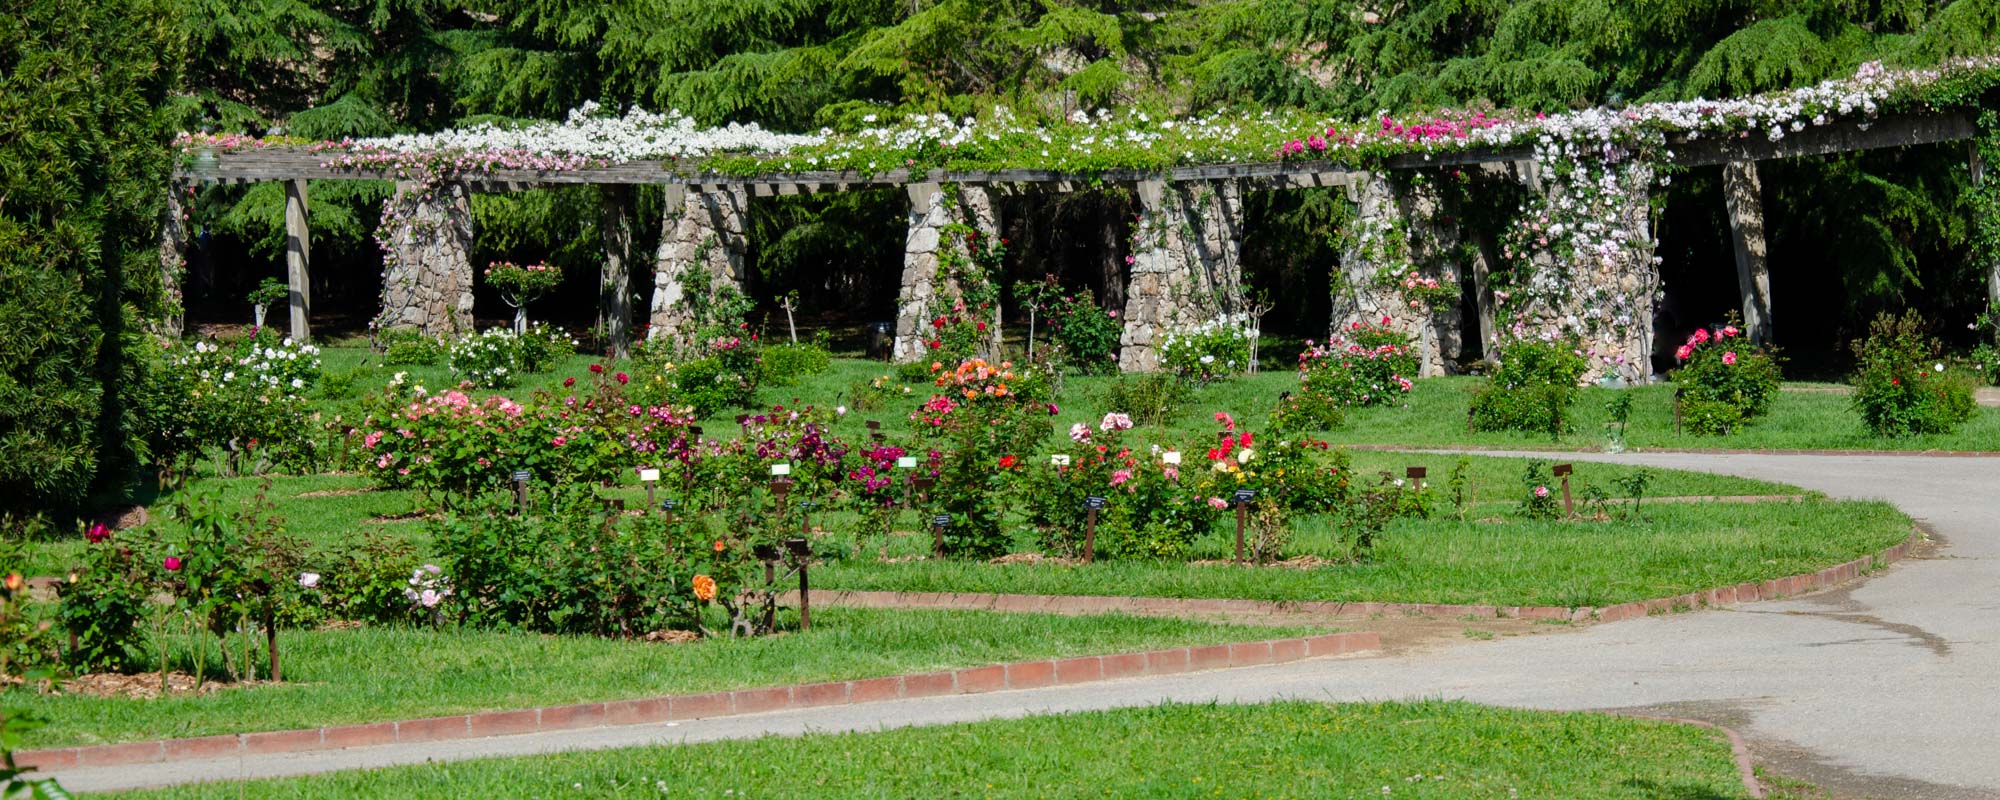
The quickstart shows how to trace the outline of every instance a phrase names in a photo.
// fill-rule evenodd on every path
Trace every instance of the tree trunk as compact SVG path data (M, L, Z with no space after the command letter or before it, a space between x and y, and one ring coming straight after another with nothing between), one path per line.
M1730 219L1745 332L1754 345L1768 345L1771 338L1770 288L1759 180L1754 162L1737 161L1725 164L1722 171L1725 202Z

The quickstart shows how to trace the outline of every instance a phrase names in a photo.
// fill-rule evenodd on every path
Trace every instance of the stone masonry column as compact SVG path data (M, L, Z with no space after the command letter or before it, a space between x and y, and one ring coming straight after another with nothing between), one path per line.
M725 286L743 290L747 244L744 227L749 197L741 187L712 185L691 188L680 184L668 184L663 225L655 266L655 286L651 304L649 338L685 335L693 317L684 299L689 288L705 286L711 293Z
M968 225L985 237L999 237L998 215L989 192L983 187L955 186L948 197L947 187L937 183L919 183L906 186L910 201L909 225L898 302L893 358L897 363L923 360L930 351L928 335L935 304L953 304L960 298L961 288L951 276L940 275L940 250L950 247L959 261L971 258L966 244L956 236L946 236L945 228L954 225ZM989 326L989 357L1000 352L1000 311L996 303Z
M1572 187L1567 179L1543 178L1540 189L1551 206L1581 208L1584 232L1536 229L1537 239L1528 254L1527 275L1517 275L1508 290L1512 296L1498 299L1504 316L1498 323L1517 337L1575 337L1591 365L1583 379L1592 382L1612 375L1629 382L1644 382L1651 371L1655 299L1660 287L1656 241L1652 239L1649 194L1655 170L1640 160L1607 166L1608 171L1578 170L1579 175L1600 174L1588 187ZM1560 260L1552 246L1560 240L1567 255Z
M473 329L473 270L468 259L473 238L468 189L464 184L452 183L431 187L416 182L397 182L395 194L385 203L380 238L384 247L383 308L377 322L381 329L414 329L429 335L450 336Z
M186 202L195 190L192 184L173 180L169 185L159 244L159 255L161 270L161 317L156 324L159 333L176 338L182 337L185 327L183 283L186 272L187 220Z
M1457 303L1441 312L1409 296L1403 282L1410 280L1433 280L1443 287L1459 287L1462 269L1458 261L1459 230L1434 184L1428 181L1401 183L1382 173L1364 173L1349 188L1349 197L1357 205L1343 249L1333 309L1334 336L1358 322L1386 324L1410 336L1421 367L1416 378L1446 374L1452 358L1460 352L1463 322Z
M1146 372L1158 368L1160 343L1171 329L1215 321L1244 323L1240 260L1242 208L1241 190L1235 181L1174 183L1147 180L1136 187L1141 206L1131 253L1119 361L1122 372Z

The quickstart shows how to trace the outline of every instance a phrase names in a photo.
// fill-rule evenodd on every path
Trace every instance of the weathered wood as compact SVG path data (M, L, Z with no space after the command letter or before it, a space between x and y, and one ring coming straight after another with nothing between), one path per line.
M302 178L285 182L286 265L289 289L290 335L295 342L304 343L310 341L310 316L311 294L310 263L310 239L308 209L307 181Z
M1479 342L1479 351L1482 357L1491 360L1498 358L1498 337L1496 303L1489 277L1491 264L1495 262L1492 242L1488 233L1477 226L1470 226L1465 229L1473 245L1470 254L1470 269L1474 290L1478 330L1472 332Z
M1772 140L1763 132L1753 132L1729 138L1702 137L1689 141L1684 136L1669 140L1675 154L1671 162L1685 166L1702 166L1736 162L1812 156L1969 139L1977 133L1972 119L1962 113L1948 112L1929 115L1905 115L1879 118L1868 122L1836 122L1787 133L1782 139Z
M1723 166L1723 193L1730 221L1745 332L1754 344L1765 345L1771 341L1772 328L1769 278L1759 177L1754 162L1731 162Z
M606 185L599 188L601 213L600 230L605 256L600 277L599 298L599 328L609 341L611 357L625 359L630 354L631 316L630 264L633 233L630 221L631 187L624 185Z

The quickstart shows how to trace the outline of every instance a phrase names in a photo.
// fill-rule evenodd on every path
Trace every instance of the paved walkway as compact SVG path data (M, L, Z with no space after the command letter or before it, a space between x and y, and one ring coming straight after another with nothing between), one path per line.
M1930 557L1905 562L1852 588L1789 600L1588 627L1574 634L1469 642L1392 657L1347 658L1069 687L837 707L710 720L407 746L77 771L61 775L66 785L82 790L290 774L484 756L926 724L1177 701L1254 701L1278 698L1361 700L1443 697L1545 709L1643 709L1726 724L1743 732L1760 760L1785 772L1825 784L1843 796L1948 800L2000 797L2000 522L2000 458L1629 454L1573 458L1725 472L1785 482L1848 498L1890 498L1934 529L1946 545Z

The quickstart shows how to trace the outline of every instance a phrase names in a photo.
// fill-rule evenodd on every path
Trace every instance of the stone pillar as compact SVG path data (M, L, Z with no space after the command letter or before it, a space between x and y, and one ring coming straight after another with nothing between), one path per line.
M1742 301L1742 312L1745 332L1753 343L1763 345L1770 343L1772 331L1769 276L1759 180L1755 163L1747 160L1726 163L1722 169L1724 198L1730 219L1737 272Z
M303 344L310 341L311 278L310 273L310 235L308 209L307 182L303 179L285 181L286 200L284 216L287 235L286 257L289 305L290 339Z
M1134 236L1121 337L1120 370L1128 372L1152 371L1158 367L1158 346L1170 330L1215 321L1247 324L1241 286L1240 254L1242 218L1241 190L1234 181L1175 183L1149 181L1136 184L1141 209Z
M1540 175L1546 207L1570 209L1558 216L1533 208L1520 220L1528 252L1510 254L1518 263L1525 254L1527 264L1515 267L1504 297L1495 292L1511 335L1519 337L1558 336L1576 338L1590 361L1586 382L1614 375L1628 382L1643 382L1649 377L1653 347L1654 306L1660 283L1651 230L1649 195L1654 173L1652 166L1635 160L1608 165L1586 165L1567 176ZM1572 183L1579 179L1590 182L1586 188Z
M473 270L468 259L473 239L468 187L455 183L432 187L417 182L398 182L393 196L385 204L380 240L384 242L383 308L377 322L382 329L414 329L429 335L453 335L473 329Z
M1407 285L1410 281L1434 281L1442 288L1460 287L1459 230L1435 184L1429 181L1401 184L1383 173L1367 173L1357 177L1348 194L1357 206L1345 238L1333 310L1334 335L1356 322L1385 323L1410 336L1421 367L1417 378L1443 375L1461 350L1463 321L1458 302L1436 311Z
M164 335L177 338L183 334L185 327L183 281L186 273L187 215L185 200L194 193L194 185L173 180L168 189L159 243L159 255L161 270L161 317L157 324L158 331Z
M601 208L600 231L605 256L600 277L598 328L609 342L611 356L618 358L629 356L631 315L630 264L632 233L629 210L631 191L628 185L603 185L599 187Z
M711 293L724 285L742 291L748 238L744 234L748 197L741 187L709 185L691 188L680 184L667 184L663 228L655 265L655 287L651 305L649 338L686 335L693 318L685 299L688 288L706 286Z
M905 186L911 202L904 265L899 294L893 357L898 362L920 361L930 352L928 333L932 317L941 307L957 303L963 290L951 276L939 274L943 261L938 254L948 247L960 262L972 258L966 243L956 237L946 237L945 228L952 225L968 225L985 237L999 237L998 216L990 195L983 187L955 186L948 197L946 187L936 183L918 183ZM1000 352L999 304L995 302L989 327L988 356Z

